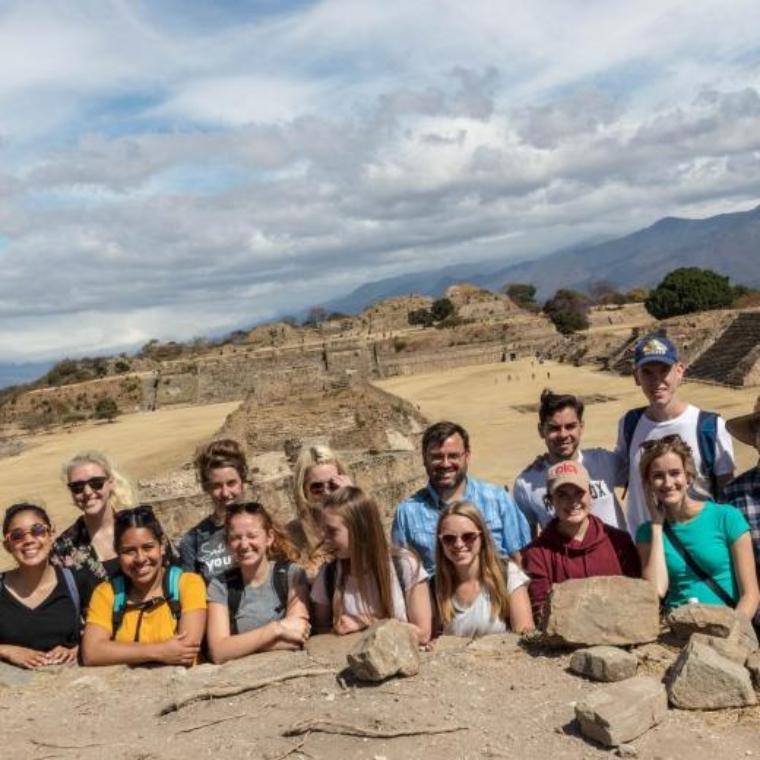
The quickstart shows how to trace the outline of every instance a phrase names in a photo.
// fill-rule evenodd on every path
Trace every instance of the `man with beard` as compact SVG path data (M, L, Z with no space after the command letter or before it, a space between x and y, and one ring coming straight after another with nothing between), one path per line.
M527 519L534 534L545 527L556 514L547 491L547 472L551 466L560 462L573 460L582 464L589 475L589 495L591 499L591 513L607 524L620 529L626 529L626 521L613 487L625 485L627 462L619 459L614 453L601 448L580 449L583 426L584 402L572 394L557 394L546 388L540 398L538 431L546 446L547 453L539 457L517 476L514 486L514 496L516 503Z
M416 551L430 575L435 573L435 551L439 514L443 507L453 502L464 501L472 503L480 510L491 533L497 548L501 554L517 557L519 550L531 539L528 523L504 487L479 480L467 475L471 455L468 432L456 423L444 421L430 426L423 435L422 444L423 461L429 480L427 485L398 505L393 521L391 537L394 544L411 548Z

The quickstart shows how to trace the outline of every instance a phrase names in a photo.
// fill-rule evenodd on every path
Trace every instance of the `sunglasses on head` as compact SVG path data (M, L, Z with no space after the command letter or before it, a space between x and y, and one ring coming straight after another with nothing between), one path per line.
M482 533L475 531L458 534L448 533L439 535L439 539L445 547L454 547L460 539L465 546L470 547Z
M663 444L668 445L676 443L685 443L679 434L670 434L660 438L644 440L640 445L640 450L647 451L657 446Z
M42 523L35 523L28 528L15 528L8 533L6 538L9 542L14 544L19 543L25 539L28 534L34 538L43 538L50 532L50 528L46 525Z
M68 487L73 494L82 494L84 491L86 486L89 486L92 491L97 492L101 491L109 478L106 476L96 476L88 479L68 482Z

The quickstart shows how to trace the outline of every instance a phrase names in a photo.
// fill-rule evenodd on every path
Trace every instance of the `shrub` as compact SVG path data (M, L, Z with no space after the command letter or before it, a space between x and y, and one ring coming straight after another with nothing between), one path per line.
M104 419L110 422L120 413L117 403L111 396L105 396L97 402L94 412L94 417L97 419Z
M577 291L566 289L560 289L544 304L543 311L553 323L558 331L565 335L581 330L587 329L589 325L588 314L591 303L587 297Z
M729 278L711 270L694 267L682 267L670 272L655 289L651 291L645 302L645 306L648 312L658 319L665 319L669 317L700 311L727 307L731 305L735 297L733 288L729 283Z

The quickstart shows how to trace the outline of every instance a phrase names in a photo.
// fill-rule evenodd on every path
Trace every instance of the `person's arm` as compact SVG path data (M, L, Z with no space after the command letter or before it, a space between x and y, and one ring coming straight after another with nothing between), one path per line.
M649 542L637 537L637 547L640 558L642 570L642 578L653 584L660 598L664 598L669 588L669 577L664 554L664 544L663 523L651 523L651 536Z
M528 586L528 590L534 621L541 622L544 604L552 588L553 578L549 568L544 560L541 549L537 547L523 552L523 569L530 578L530 582Z
M745 615L751 620L757 611L760 600L760 593L758 586L757 574L750 532L747 531L734 541L731 547L731 552L734 569L740 594L736 609Z
M417 583L407 590L406 595L407 618L414 631L419 645L424 645L430 641L432 629L432 610L429 586L426 579Z
M47 663L52 665L57 664L66 664L73 663L77 661L79 647L76 645L69 647L59 645L50 650L46 653Z
M531 602L528 590L528 585L526 584L519 587L512 592L509 597L509 626L512 631L519 633L534 629L535 627L531 606Z
M233 635L230 630L228 605L210 601L208 609L208 619L207 636L210 656L213 662L219 664L261 651L273 649L280 639L282 632L282 621L274 620L253 630ZM296 648L295 645L288 648Z
M40 651L25 647L7 644L4 644L0 646L0 660L4 661L21 668L32 669L42 667L49 664L46 652Z
M98 624L87 622L82 640L82 660L85 665L93 666L123 664L136 665L147 663L158 663L188 666L192 665L200 649L200 645L191 641L187 633L180 633L167 641L153 644L134 642L120 642L111 640L111 632Z

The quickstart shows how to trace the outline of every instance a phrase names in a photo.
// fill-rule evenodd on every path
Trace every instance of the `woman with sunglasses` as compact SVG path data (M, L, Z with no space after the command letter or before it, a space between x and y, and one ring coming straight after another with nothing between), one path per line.
M116 511L133 506L136 501L133 489L127 480L120 474L106 455L96 450L76 454L63 468L64 477L74 504L82 514L73 524L59 535L53 546L51 560L54 564L75 569L91 592L98 583L119 571L119 565L114 546L114 515Z
M198 575L167 564L167 540L151 507L145 505L117 513L114 528L114 548L118 556L120 573L98 585L91 598L82 643L82 658L85 665L99 665L156 663L189 666L196 662L204 632L206 617L206 590L204 580Z
M222 575L234 565L225 538L225 516L228 505L242 500L245 484L248 479L248 467L245 454L237 441L230 439L217 439L204 445L197 450L194 462L197 478L212 504L212 512L187 532L180 541L179 550L182 567L187 570L201 574L207 583L213 578Z
M695 500L690 494L690 488L696 476L696 468L691 449L678 435L670 435L658 440L646 441L642 447L640 471L651 519L638 528L636 540L643 568L643 577L651 581L668 608L677 607L694 599L705 604L726 605L736 609L751 619L757 610L760 597L749 526L742 512L731 505Z
M311 591L311 599L314 605L315 627L342 635L362 630L378 620L394 618L410 624L419 643L426 644L431 637L432 613L427 574L419 559L408 550L388 546L377 504L360 489L352 486L346 486L331 494L325 501L321 512L326 548L336 559L321 565Z
M437 530L435 592L437 615L443 634L471 637L505 632L508 627L517 632L531 630L534 626L528 590L529 577L510 559L505 567L499 559L491 536L479 510L469 502L459 501L446 506L441 513Z
M321 523L321 510L326 499L341 487L352 485L351 479L348 475L346 468L331 448L322 444L316 444L302 449L295 464L293 478L297 518L286 526L287 533L301 554L300 561L306 569L308 577L313 580L320 565L331 557L325 546Z
M214 662L220 663L257 652L278 649L300 649L309 635L308 586L303 569L294 563L297 552L273 521L265 508L257 502L231 504L226 515L226 539L236 567L223 576L212 579L208 589L209 604L207 634L210 655Z
M523 568L531 580L528 588L534 619L538 621L544 612L545 602L554 584L567 580L601 576L623 575L637 578L641 577L640 559L633 541L627 532L610 526L591 514L592 500L589 476L584 466L576 460L564 460L551 466L547 472L547 492L556 516L547 525L538 537L523 550Z
M17 567L0 575L0 659L20 667L31 669L76 661L80 634L80 593L73 574L68 568L55 568L48 562L53 540L53 528L47 512L41 506L20 502L9 507L3 520L4 547L14 558Z

